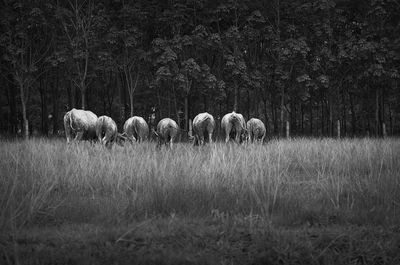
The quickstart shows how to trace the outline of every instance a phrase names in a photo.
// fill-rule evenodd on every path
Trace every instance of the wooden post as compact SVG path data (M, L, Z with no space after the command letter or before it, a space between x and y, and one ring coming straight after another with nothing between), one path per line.
M337 120L337 138L340 139L341 137L341 132L340 129L341 131L340 124L340 120Z
M289 129L290 129L289 125L289 121L286 121L286 138L289 138L290 134L289 131L290 133Z
M387 134L386 133L386 127L385 123L382 123L382 134L383 138L386 138Z

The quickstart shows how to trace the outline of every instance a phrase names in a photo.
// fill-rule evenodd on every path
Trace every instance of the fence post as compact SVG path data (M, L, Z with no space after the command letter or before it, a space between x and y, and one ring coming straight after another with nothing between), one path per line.
M340 124L340 120L337 120L337 138L340 139L341 137L341 132L340 129L341 131Z
M286 121L286 138L289 138L290 137L290 133L288 132L290 132L289 121Z

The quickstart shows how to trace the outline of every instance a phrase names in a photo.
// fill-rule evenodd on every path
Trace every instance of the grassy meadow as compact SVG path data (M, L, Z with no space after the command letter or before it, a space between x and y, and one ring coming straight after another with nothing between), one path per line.
M273 140L263 145L241 145L216 143L201 147L194 147L186 143L178 143L171 149L156 150L155 142L114 147L111 151L97 144L83 142L67 145L65 140L43 139L0 141L0 264L245 264L400 264L400 139L372 139L307 139Z

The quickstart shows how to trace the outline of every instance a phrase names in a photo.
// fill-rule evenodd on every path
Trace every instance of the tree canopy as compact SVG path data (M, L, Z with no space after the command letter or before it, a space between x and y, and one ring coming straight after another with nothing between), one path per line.
M243 114L245 118L258 117L265 121L269 135L283 135L285 122L289 121L293 135L324 136L335 136L337 122L341 124L342 135L350 136L381 135L385 133L395 135L400 133L400 91L399 87L400 67L400 3L396 0L286 0L256 1L221 0L213 1L199 0L145 1L111 0L87 1L5 0L0 11L1 89L0 129L3 133L54 134L62 130L62 115L72 107L89 109L100 115L110 115L120 127L126 119L134 115L148 117L155 106L157 118L170 117L176 120L182 129L187 129L188 121L198 113L207 111L219 119L226 113L234 110Z

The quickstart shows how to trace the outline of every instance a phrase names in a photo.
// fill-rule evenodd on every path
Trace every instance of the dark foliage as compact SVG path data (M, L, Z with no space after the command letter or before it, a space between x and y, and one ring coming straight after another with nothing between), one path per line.
M245 1L222 0L218 1L193 0L189 1L131 1L127 0L87 1L3 1L0 13L1 86L0 103L0 128L2 133L29 135L62 133L62 115L72 107L89 109L100 115L108 115L115 119L120 128L128 116L139 115L147 119L152 107L156 108L157 120L167 116L175 119L183 129L188 129L188 120L200 112L207 111L217 118L233 110L243 113L246 118L259 117L266 123L268 134L284 136L285 124L289 121L292 135L335 136L340 125L341 136L394 135L400 132L399 114L400 6L397 0L377 0L359 1L345 0L305 1L301 0Z

